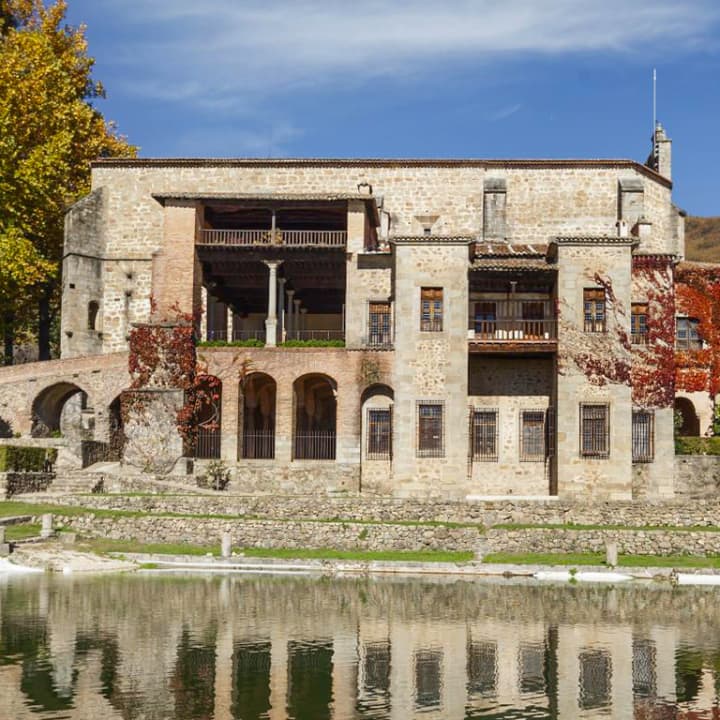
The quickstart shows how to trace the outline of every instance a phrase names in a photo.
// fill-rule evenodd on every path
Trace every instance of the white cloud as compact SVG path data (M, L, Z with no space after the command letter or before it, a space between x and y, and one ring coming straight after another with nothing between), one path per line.
M131 91L167 100L194 101L203 109L230 112L273 98L275 110L284 89L362 84L384 76L420 76L443 63L471 59L487 62L521 54L560 54L594 52L655 52L655 56L712 40L720 8L709 0L603 0L444 0L351 1L347 0L153 0L98 0L114 21L119 45L111 49L115 62L122 61Z

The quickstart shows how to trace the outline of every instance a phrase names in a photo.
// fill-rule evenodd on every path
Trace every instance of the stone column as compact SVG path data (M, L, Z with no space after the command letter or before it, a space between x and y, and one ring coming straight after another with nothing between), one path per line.
M240 399L239 384L236 379L229 377L223 379L221 399L221 458L228 463L234 465L238 458L239 415L238 410Z
M293 301L295 307L294 316L294 331L297 338L300 339L299 333L302 329L301 325L301 321L300 310L301 300L295 298Z
M301 330L303 331L307 330L307 319L306 314L307 316L308 309L304 307L300 309L301 317L301 323L300 321Z
M234 312L231 306L226 304L226 333L227 341L230 342L233 340L234 320Z
M201 319L201 329L200 336L202 340L207 340L208 302L208 298L206 286L201 286L201 304L202 308Z
M271 708L269 712L269 720L282 720L286 717L288 682L288 664L287 637L284 633L274 632L271 637L270 697Z
M288 303L287 301L288 309L287 332L288 339L292 339L295 331L295 317L293 312L294 306L294 302L293 298L296 290L288 290L287 293Z
M232 720L232 680L233 658L233 629L231 623L227 620L221 627L216 642L216 651L214 693L214 711L213 716L214 720Z
M278 318L278 336L279 342L284 342L284 332L285 298L285 292L284 288L287 279L281 276L278 280L279 289L278 290L279 307Z
M277 269L283 261L264 261L269 269L268 304L268 314L265 322L266 332L266 346L271 347L275 347L277 343Z

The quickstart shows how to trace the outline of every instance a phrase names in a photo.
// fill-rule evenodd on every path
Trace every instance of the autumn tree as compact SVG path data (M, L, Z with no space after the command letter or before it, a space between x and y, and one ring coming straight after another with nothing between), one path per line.
M12 362L14 340L22 334L36 333L40 359L50 358L50 328L58 311L64 213L67 207L89 191L91 161L98 157L131 156L136 152L93 105L104 96L104 88L91 77L94 60L88 56L84 28L65 24L66 0L57 0L47 8L41 0L0 0L0 268L0 323L5 341L4 358L6 364Z

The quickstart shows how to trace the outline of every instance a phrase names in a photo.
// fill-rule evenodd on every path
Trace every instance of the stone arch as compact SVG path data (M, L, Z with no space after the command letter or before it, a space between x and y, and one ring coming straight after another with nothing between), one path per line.
M240 397L242 404L242 446L241 451L243 459L272 459L275 455L275 436L276 418L277 384L273 377L263 372L253 372L246 377L242 385Z
M36 437L49 437L56 434L60 434L73 440L79 440L88 435L92 436L91 420L88 416L91 410L88 404L88 394L79 386L71 382L63 381L49 386L40 391L33 401L32 408L32 423L31 436Z
M125 438L124 423L122 411L122 394L118 394L108 407L108 426L109 448L109 457L116 460L121 460L125 444Z
M392 428L394 392L390 386L377 383L367 387L361 395L361 444L363 460L392 460Z
M293 459L311 459L334 460L336 455L337 423L337 383L333 378L321 373L310 373L297 378L293 384L294 416Z
M690 399L683 397L676 397L674 404L674 408L675 412L680 414L682 421L679 431L680 436L700 436L700 421L697 412L693 403Z
M221 457L222 392L222 381L215 376L205 375L198 378L197 394L199 407L196 416L196 438L195 457L203 459L216 459Z

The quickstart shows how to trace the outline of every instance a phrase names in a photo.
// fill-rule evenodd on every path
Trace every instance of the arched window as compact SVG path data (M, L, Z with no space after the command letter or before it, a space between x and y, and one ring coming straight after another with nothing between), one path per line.
M322 374L309 374L299 378L294 382L295 418L293 453L293 459L335 460L336 455L336 426L337 404L336 397L337 383L331 378Z
M88 304L88 330L96 330L96 325L97 317L99 310L99 303L96 301L90 301Z
M275 458L276 381L265 373L257 372L249 375L245 380L242 386L243 419L242 426L242 446L241 451L243 459L270 459Z
M197 403L195 457L201 459L216 459L221 457L221 420L222 382L216 377L208 375L202 378L197 391Z

